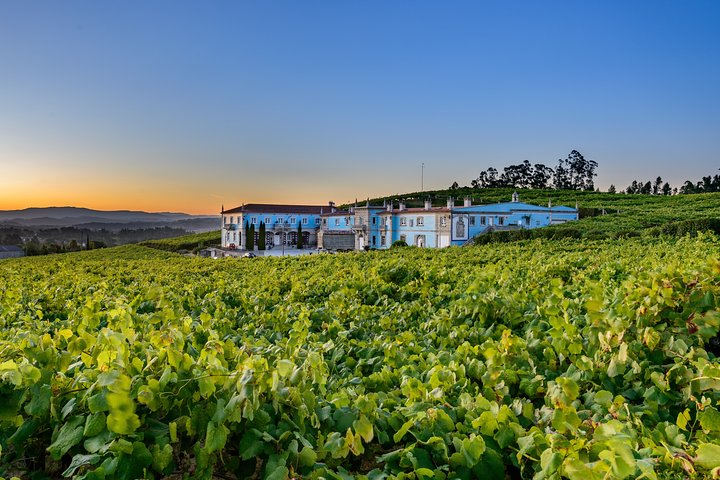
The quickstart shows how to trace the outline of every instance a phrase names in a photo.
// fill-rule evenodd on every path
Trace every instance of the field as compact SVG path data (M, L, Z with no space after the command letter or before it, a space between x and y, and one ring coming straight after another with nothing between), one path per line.
M530 241L435 251L414 249L290 258L213 260L192 258L136 246L0 262L0 476L101 479L150 477L237 478L538 478L704 478L720 467L720 344L716 337L720 324L720 241L713 234L690 238L634 238L615 241Z

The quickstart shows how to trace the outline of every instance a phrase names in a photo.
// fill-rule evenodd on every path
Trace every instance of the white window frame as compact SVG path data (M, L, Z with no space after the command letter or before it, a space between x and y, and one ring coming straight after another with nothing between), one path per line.
M487 224L487 220L486 216L482 215L481 217L480 215L480 225L485 226Z
M470 215L469 218L469 226L475 226L476 222L476 219L474 215Z
M405 217L401 217L400 220L400 226L406 226L407 224L407 219Z
M289 222L291 224L295 224L296 222L296 217L290 217Z
M321 224L321 220L320 218L316 218L315 220L315 224L316 226Z
M418 216L416 220L416 225L419 226L424 226L424 217L422 216Z
M251 223L253 224L257 224L257 217L252 217L251 219Z
M271 217L265 217L265 223L266 225L271 223Z
M441 227L445 227L447 224L447 220L445 216L442 216L440 220L441 220L440 223Z
M305 217L303 218L302 219L302 223L303 225L307 225L308 224L308 220L310 220L306 217Z
M339 226L340 224L340 220L341 219L337 218L335 220L335 226Z

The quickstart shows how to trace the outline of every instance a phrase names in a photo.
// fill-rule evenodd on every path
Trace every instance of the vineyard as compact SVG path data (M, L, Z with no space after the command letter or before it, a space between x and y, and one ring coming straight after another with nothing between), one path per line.
M627 238L615 241L529 241L442 250L401 249L388 251L283 258L207 260L136 246L0 262L0 477L112 479L155 478L239 478L416 479L475 478L596 479L619 478L706 478L720 475L720 312L720 238L702 234L692 237Z

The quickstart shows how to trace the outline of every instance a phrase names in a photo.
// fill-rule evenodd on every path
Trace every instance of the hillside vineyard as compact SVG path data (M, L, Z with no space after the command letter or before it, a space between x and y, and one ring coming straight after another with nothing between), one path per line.
M188 258L139 246L0 262L0 477L44 472L52 478L158 478L185 473L194 478L408 478L567 478L574 479L707 477L720 466L719 351L720 241L713 235L695 237L585 241L534 241L430 251L410 248L389 251L249 260Z

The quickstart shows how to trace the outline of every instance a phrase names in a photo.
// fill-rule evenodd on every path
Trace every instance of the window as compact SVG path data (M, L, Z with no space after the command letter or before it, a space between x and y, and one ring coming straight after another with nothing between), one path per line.
M321 219L317 218L315 220L315 225L320 225L321 221Z
M414 221L415 220L411 219L409 221L409 226L412 227L414 226Z
M372 225L376 225L376 217L373 217L372 220Z
M308 218L302 218L302 223L303 225L307 225L308 223Z
M345 225L349 225L350 223L350 217L345 217Z
M381 235L381 245L384 246L386 245L386 237L385 235Z
M338 226L339 226L340 222L340 220L341 219L337 218L335 220L335 225Z
M291 224L295 224L296 220L296 218L294 217L290 217L289 223Z
M252 217L251 222L253 224L257 224L257 219L256 217Z
M323 225L327 225L327 219L322 219L322 221Z
M417 222L416 220L417 226L424 226L424 217L417 217Z
M470 217L469 215L469 225L471 226L475 226L476 222L475 216L471 215Z
M355 221L356 225L361 225L363 224L363 220L362 217L358 216Z
M504 225L505 218L501 216L499 217L498 218L498 225Z
M229 224L230 222L230 224L234 223L233 221L234 217L232 216L230 216Z
M375 246L376 244L376 237L374 234L372 237L372 245Z
M445 227L447 224L447 220L445 216L444 216L439 220L441 220L440 223L441 227Z
M271 217L265 217L265 220L264 221L266 225L271 223Z
M486 225L487 223L487 218L484 216L480 216L480 225Z
M405 226L407 223L407 219L403 217L400 220L400 224L401 226Z

